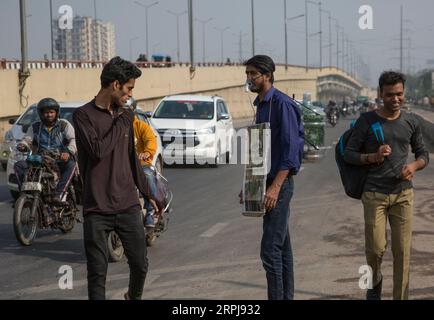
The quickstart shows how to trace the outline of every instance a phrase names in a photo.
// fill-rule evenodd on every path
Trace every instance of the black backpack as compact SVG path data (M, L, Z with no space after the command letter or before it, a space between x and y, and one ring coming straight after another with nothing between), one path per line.
M344 153L348 142L354 131L353 124L340 138L335 148L335 158L339 171L343 186L344 186L345 192L349 197L356 199L361 199L369 168L368 165L359 166L348 163L344 160ZM368 122L370 129L372 129L379 144L380 145L384 144L384 134L380 122L374 122L372 118L373 114L369 113L361 114L361 118L363 118Z

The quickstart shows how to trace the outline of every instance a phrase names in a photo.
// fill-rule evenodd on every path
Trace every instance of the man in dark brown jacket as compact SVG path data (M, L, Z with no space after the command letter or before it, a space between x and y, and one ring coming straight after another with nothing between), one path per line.
M133 128L133 112L123 107L126 101L132 96L135 80L141 76L141 72L134 64L115 56L104 68L101 75L101 88L95 99L75 111L73 117L78 153L78 163L84 186L83 193L84 238L87 261L89 299L105 299L105 286L108 263L108 233L115 230L122 242L130 269L129 291L125 294L125 299L141 299L148 266L147 254L141 208L136 187L147 197L147 192L142 171L135 152Z

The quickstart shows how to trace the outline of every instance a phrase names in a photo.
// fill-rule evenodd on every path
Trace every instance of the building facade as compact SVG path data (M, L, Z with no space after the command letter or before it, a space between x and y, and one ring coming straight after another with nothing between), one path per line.
M94 20L90 17L84 17L76 16L73 20L72 29L60 29L57 19L52 21L53 37L53 49L54 53L53 60L95 61L107 61L116 55L115 42L115 30L114 25L110 22L103 22L99 20Z

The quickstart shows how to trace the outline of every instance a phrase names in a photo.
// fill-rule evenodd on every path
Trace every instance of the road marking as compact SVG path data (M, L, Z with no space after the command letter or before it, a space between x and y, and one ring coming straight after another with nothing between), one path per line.
M200 235L200 237L203 237L210 238L214 236L220 231L228 225L230 224L228 223L217 223L205 232Z

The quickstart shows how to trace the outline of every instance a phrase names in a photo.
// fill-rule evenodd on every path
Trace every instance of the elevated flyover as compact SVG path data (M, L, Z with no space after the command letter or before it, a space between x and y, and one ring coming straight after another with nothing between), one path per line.
M29 63L30 74L21 93L18 78L20 63L15 61L0 60L0 118L0 139L3 139L5 130L9 128L8 120L20 114L30 105L49 95L59 101L87 101L93 99L100 87L100 75L103 63L65 62L52 62L46 61ZM252 117L254 112L251 106L251 102L255 97L252 93L245 93L245 67L241 64L221 64L215 63L197 64L195 73L191 74L189 65L185 63L171 63L170 66L148 63L139 65L143 73L141 78L137 79L134 94L139 101L139 105L146 110L152 110L161 98L167 95L190 93L210 95L220 95L226 100L231 113L235 119ZM342 70L333 67L313 68L306 69L301 66L290 65L286 68L282 65L278 65L275 75L275 86L282 91L298 99L302 99L304 93L310 93L313 101L319 99L325 101L332 99L338 100L344 97L356 97L363 88L362 84Z

